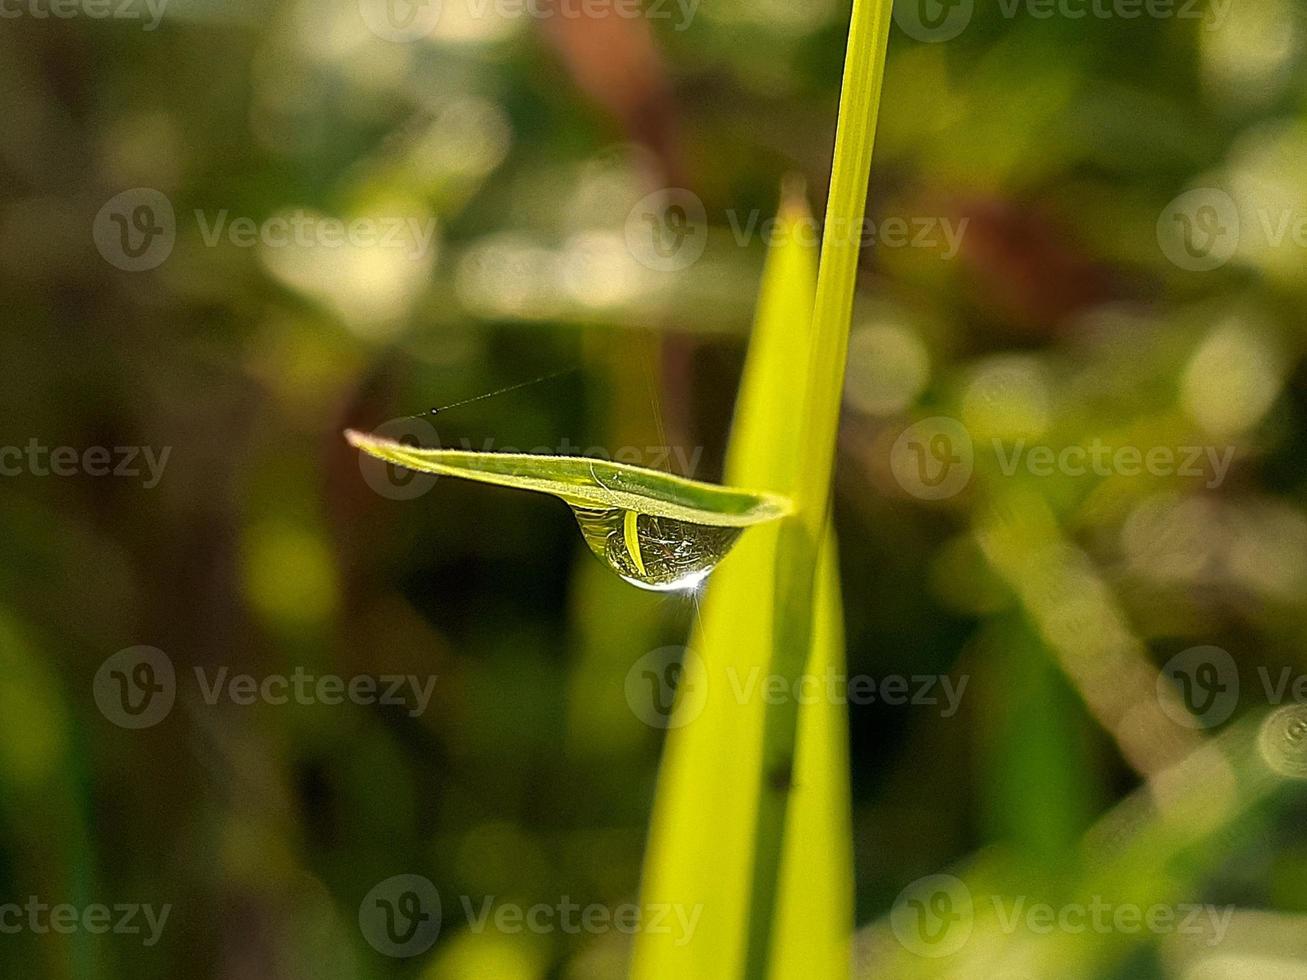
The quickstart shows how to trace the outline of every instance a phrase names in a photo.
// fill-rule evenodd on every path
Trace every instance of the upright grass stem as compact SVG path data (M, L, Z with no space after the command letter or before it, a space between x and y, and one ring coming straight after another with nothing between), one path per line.
M872 149L883 82L892 0L854 0L845 64L812 327L812 353L802 409L813 436L796 447L799 458L795 513L784 520L778 542L771 672L787 680L784 690L796 690L811 648L814 584L820 547L830 508L830 489ZM765 708L760 793L755 828L745 975L750 980L769 978L781 862L795 755L799 707L797 700L789 697Z

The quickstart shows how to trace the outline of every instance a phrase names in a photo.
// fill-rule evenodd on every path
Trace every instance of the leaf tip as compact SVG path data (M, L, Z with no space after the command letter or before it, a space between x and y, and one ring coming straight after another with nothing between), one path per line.
M807 196L807 179L800 173L792 172L785 175L782 180L779 211L781 217L793 219L806 217L810 212Z
M371 439L368 435L357 430L350 428L344 431L344 436L347 442L353 447L362 450Z

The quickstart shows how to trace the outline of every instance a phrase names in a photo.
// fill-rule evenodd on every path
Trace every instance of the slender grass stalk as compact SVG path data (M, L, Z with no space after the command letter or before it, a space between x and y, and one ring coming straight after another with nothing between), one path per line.
M766 671L771 657L778 521L750 529L711 579L702 598L690 648L698 654L679 684L703 701L692 723L667 732L645 858L641 902L694 904L704 910L693 943L643 930L635 937L631 980L665 980L669 977L739 977L743 974L765 698L740 699L732 693L737 678ZM800 180L785 180L775 234L770 241L732 423L724 473L728 486L751 486L788 498L797 477L794 447L807 439L803 405L817 277L818 243L802 233L812 222ZM846 713L842 704L817 703L805 706L800 716L796 782L803 782L791 799L788 836L779 889L773 974L837 978L849 967L853 909ZM824 558L815 593L810 670L840 671L843 664L843 633L833 547ZM738 767L722 768L723 745L730 745Z
M796 690L811 646L814 580L830 505L830 489L872 149L883 82L892 0L854 0L845 64L812 327L812 350L804 407L805 419L815 428L814 436L795 448L799 459L795 512L782 523L776 555L775 626L770 670L787 681L786 690ZM795 698L767 705L764 721L760 794L755 829L745 975L750 980L767 980L770 968L780 869L795 754L799 707Z

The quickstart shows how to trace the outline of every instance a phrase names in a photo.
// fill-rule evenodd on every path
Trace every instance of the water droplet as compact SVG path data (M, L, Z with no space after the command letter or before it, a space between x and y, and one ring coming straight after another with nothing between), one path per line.
M729 551L744 529L739 527L712 526L620 509L589 508L573 505L573 510L585 540L590 549L622 578L633 585L655 591L690 590L704 579Z

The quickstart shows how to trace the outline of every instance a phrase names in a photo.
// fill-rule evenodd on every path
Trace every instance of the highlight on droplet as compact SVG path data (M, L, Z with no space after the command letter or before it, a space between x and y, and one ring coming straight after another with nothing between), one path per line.
M742 534L743 528L704 525L628 510L571 506L583 536L592 552L628 583L648 590L664 592L693 589L715 568Z

